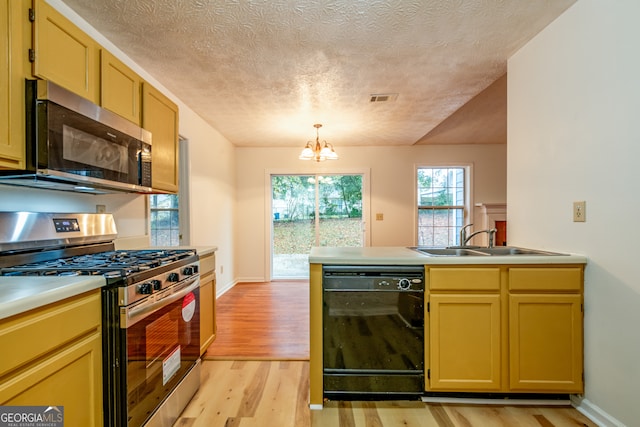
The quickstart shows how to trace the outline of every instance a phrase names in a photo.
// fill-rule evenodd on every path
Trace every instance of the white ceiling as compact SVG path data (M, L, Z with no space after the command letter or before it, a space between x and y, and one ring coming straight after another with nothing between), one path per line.
M314 123L323 123L319 136L338 146L401 145L436 143L504 143L506 139L506 79L501 79L486 92L482 92L505 73L508 58L577 0L87 0L62 0L234 144L238 146L300 146L315 136ZM369 102L372 94L397 94L395 101ZM474 97L474 102L452 115Z

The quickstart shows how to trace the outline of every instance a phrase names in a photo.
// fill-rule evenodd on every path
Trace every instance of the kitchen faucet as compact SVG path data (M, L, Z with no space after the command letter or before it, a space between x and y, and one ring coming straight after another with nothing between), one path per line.
M460 236L461 234L461 238L462 246L465 246L468 242L470 240L475 236L481 233L487 233L489 237L488 243L488 247L491 248L494 246L494 238L495 234L498 230L494 228L492 229L481 230L474 232L470 235L466 237L466 230L464 233L465 240L462 240L463 235L463 231L466 226L461 230Z
M467 240L466 229L474 225L471 223L464 226L460 229L459 235L459 239L460 245L464 246Z

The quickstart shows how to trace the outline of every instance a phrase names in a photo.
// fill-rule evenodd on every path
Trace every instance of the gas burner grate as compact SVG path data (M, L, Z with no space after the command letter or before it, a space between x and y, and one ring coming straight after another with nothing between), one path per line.
M148 271L187 257L195 255L195 251L183 249L148 249L144 250L120 250L101 252L20 265L0 269L0 275L11 276L29 275L34 276L40 275L53 276L102 275L112 278L130 276L139 272Z

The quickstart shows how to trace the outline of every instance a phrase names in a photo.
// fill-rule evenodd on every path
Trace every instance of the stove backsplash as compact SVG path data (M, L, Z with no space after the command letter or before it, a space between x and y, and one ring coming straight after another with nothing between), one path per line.
M112 214L80 213L52 213L19 211L21 212L0 212L0 254L74 246L110 242L117 236L116 224Z

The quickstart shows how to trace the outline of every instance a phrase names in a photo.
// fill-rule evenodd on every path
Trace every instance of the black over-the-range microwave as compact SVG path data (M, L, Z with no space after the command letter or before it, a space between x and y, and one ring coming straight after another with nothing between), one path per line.
M0 170L0 183L97 194L116 192L152 193L151 173L152 167L151 158L152 146L151 133L131 122L49 81L41 80L26 80L26 166L24 170Z

